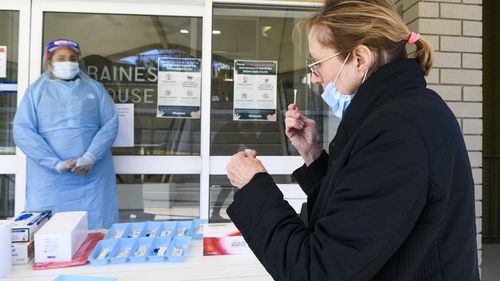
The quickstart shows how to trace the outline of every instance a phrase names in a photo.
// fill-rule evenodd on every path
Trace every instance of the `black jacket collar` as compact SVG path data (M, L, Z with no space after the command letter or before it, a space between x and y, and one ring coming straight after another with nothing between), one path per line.
M338 127L336 135L330 144L329 153L332 160L336 159L343 149L349 138L362 123L370 113L385 101L393 97L403 94L408 91L420 88L425 88L427 84L424 78L424 74L418 62L413 59L404 59L392 62L381 67L368 78L361 86L346 111L343 118Z

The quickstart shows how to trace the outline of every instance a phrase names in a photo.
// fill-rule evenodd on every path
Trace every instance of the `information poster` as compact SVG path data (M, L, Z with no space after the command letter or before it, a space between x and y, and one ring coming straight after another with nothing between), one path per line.
M7 71L6 73L7 67L7 47L5 46L0 46L0 78L6 78L7 76Z
M158 90L157 113L157 117L162 118L200 118L201 92L201 60L196 58L182 58L160 57L158 63Z
M276 121L277 73L277 61L263 61L235 60L234 65L234 97L233 120L248 121Z
M112 147L134 147L134 103L129 103L123 104L117 103L119 104L115 104L119 119L119 127L118 134Z

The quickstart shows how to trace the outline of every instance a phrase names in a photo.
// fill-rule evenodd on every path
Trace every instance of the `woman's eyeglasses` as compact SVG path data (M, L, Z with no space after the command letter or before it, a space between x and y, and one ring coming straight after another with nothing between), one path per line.
M339 52L325 58L315 61L312 59L308 59L307 58L306 63L310 70L315 76L319 78L319 74L318 69L320 65L320 63L332 58L342 53L340 52Z

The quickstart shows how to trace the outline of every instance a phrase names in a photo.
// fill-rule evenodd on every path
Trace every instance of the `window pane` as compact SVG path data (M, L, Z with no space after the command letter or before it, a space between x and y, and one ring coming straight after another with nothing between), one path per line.
M44 46L52 40L59 38L73 39L81 45L82 53L81 65L89 76L101 82L112 96L116 103L134 103L134 147L113 148L113 155L200 155L200 119L192 118L157 118L158 58L201 58L201 42L202 18L138 15L84 14L80 13L44 13Z
M294 90L298 90L296 103L302 112L315 120L325 146L329 141L336 128L332 121L320 96L321 90L319 86L310 84L310 75L305 66L305 61L308 55L307 46L307 35L305 31L297 28L297 24L313 12L305 8L252 8L239 5L218 5L214 7L213 26L213 43L212 74L211 155L231 155L243 147L255 149L259 155L299 155L285 136L283 118L289 104L294 102ZM262 90L262 99L275 96L275 117L268 113L268 109L264 109L265 104L257 100L250 112L258 112L244 121L233 107L237 107L236 102L242 105L241 99L247 98L246 93L236 95L235 88L252 87L248 95L257 95L263 86L250 79L276 79L275 90L267 94ZM235 81L235 61L277 62L277 77L252 75L245 77L238 72L238 78L243 77L243 81Z
M18 49L19 27L19 12L15 11L0 11L0 154L15 154L15 145L12 136L12 123L16 109L17 93L17 85L18 79L17 75L18 67Z
M3 219L14 216L14 211L15 191L14 186L15 188L15 176L11 174L0 174L0 219Z
M230 221L226 211L227 207L233 202L234 193L237 191L237 187L232 186L226 175L212 175L210 178L210 211L209 218L210 222L226 222ZM280 187L284 193L284 197L289 203L298 213L300 210L300 206L305 200L305 194L303 194L299 187L295 182L292 176L288 175L272 175L274 180Z
M200 212L199 208L200 202L200 179L199 175L173 175L117 174L117 184L120 222L135 221L162 220L187 220L200 217Z

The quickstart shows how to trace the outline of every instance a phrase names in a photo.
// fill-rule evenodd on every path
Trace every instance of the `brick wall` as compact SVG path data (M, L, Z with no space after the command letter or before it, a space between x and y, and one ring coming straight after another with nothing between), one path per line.
M479 254L479 262L481 263L482 204L482 136L483 132L482 111L482 48L482 0L394 0L403 18L412 31L421 33L432 45L435 51L434 67L427 79L429 87L441 95L455 114L462 129L469 154L475 183L477 238Z

